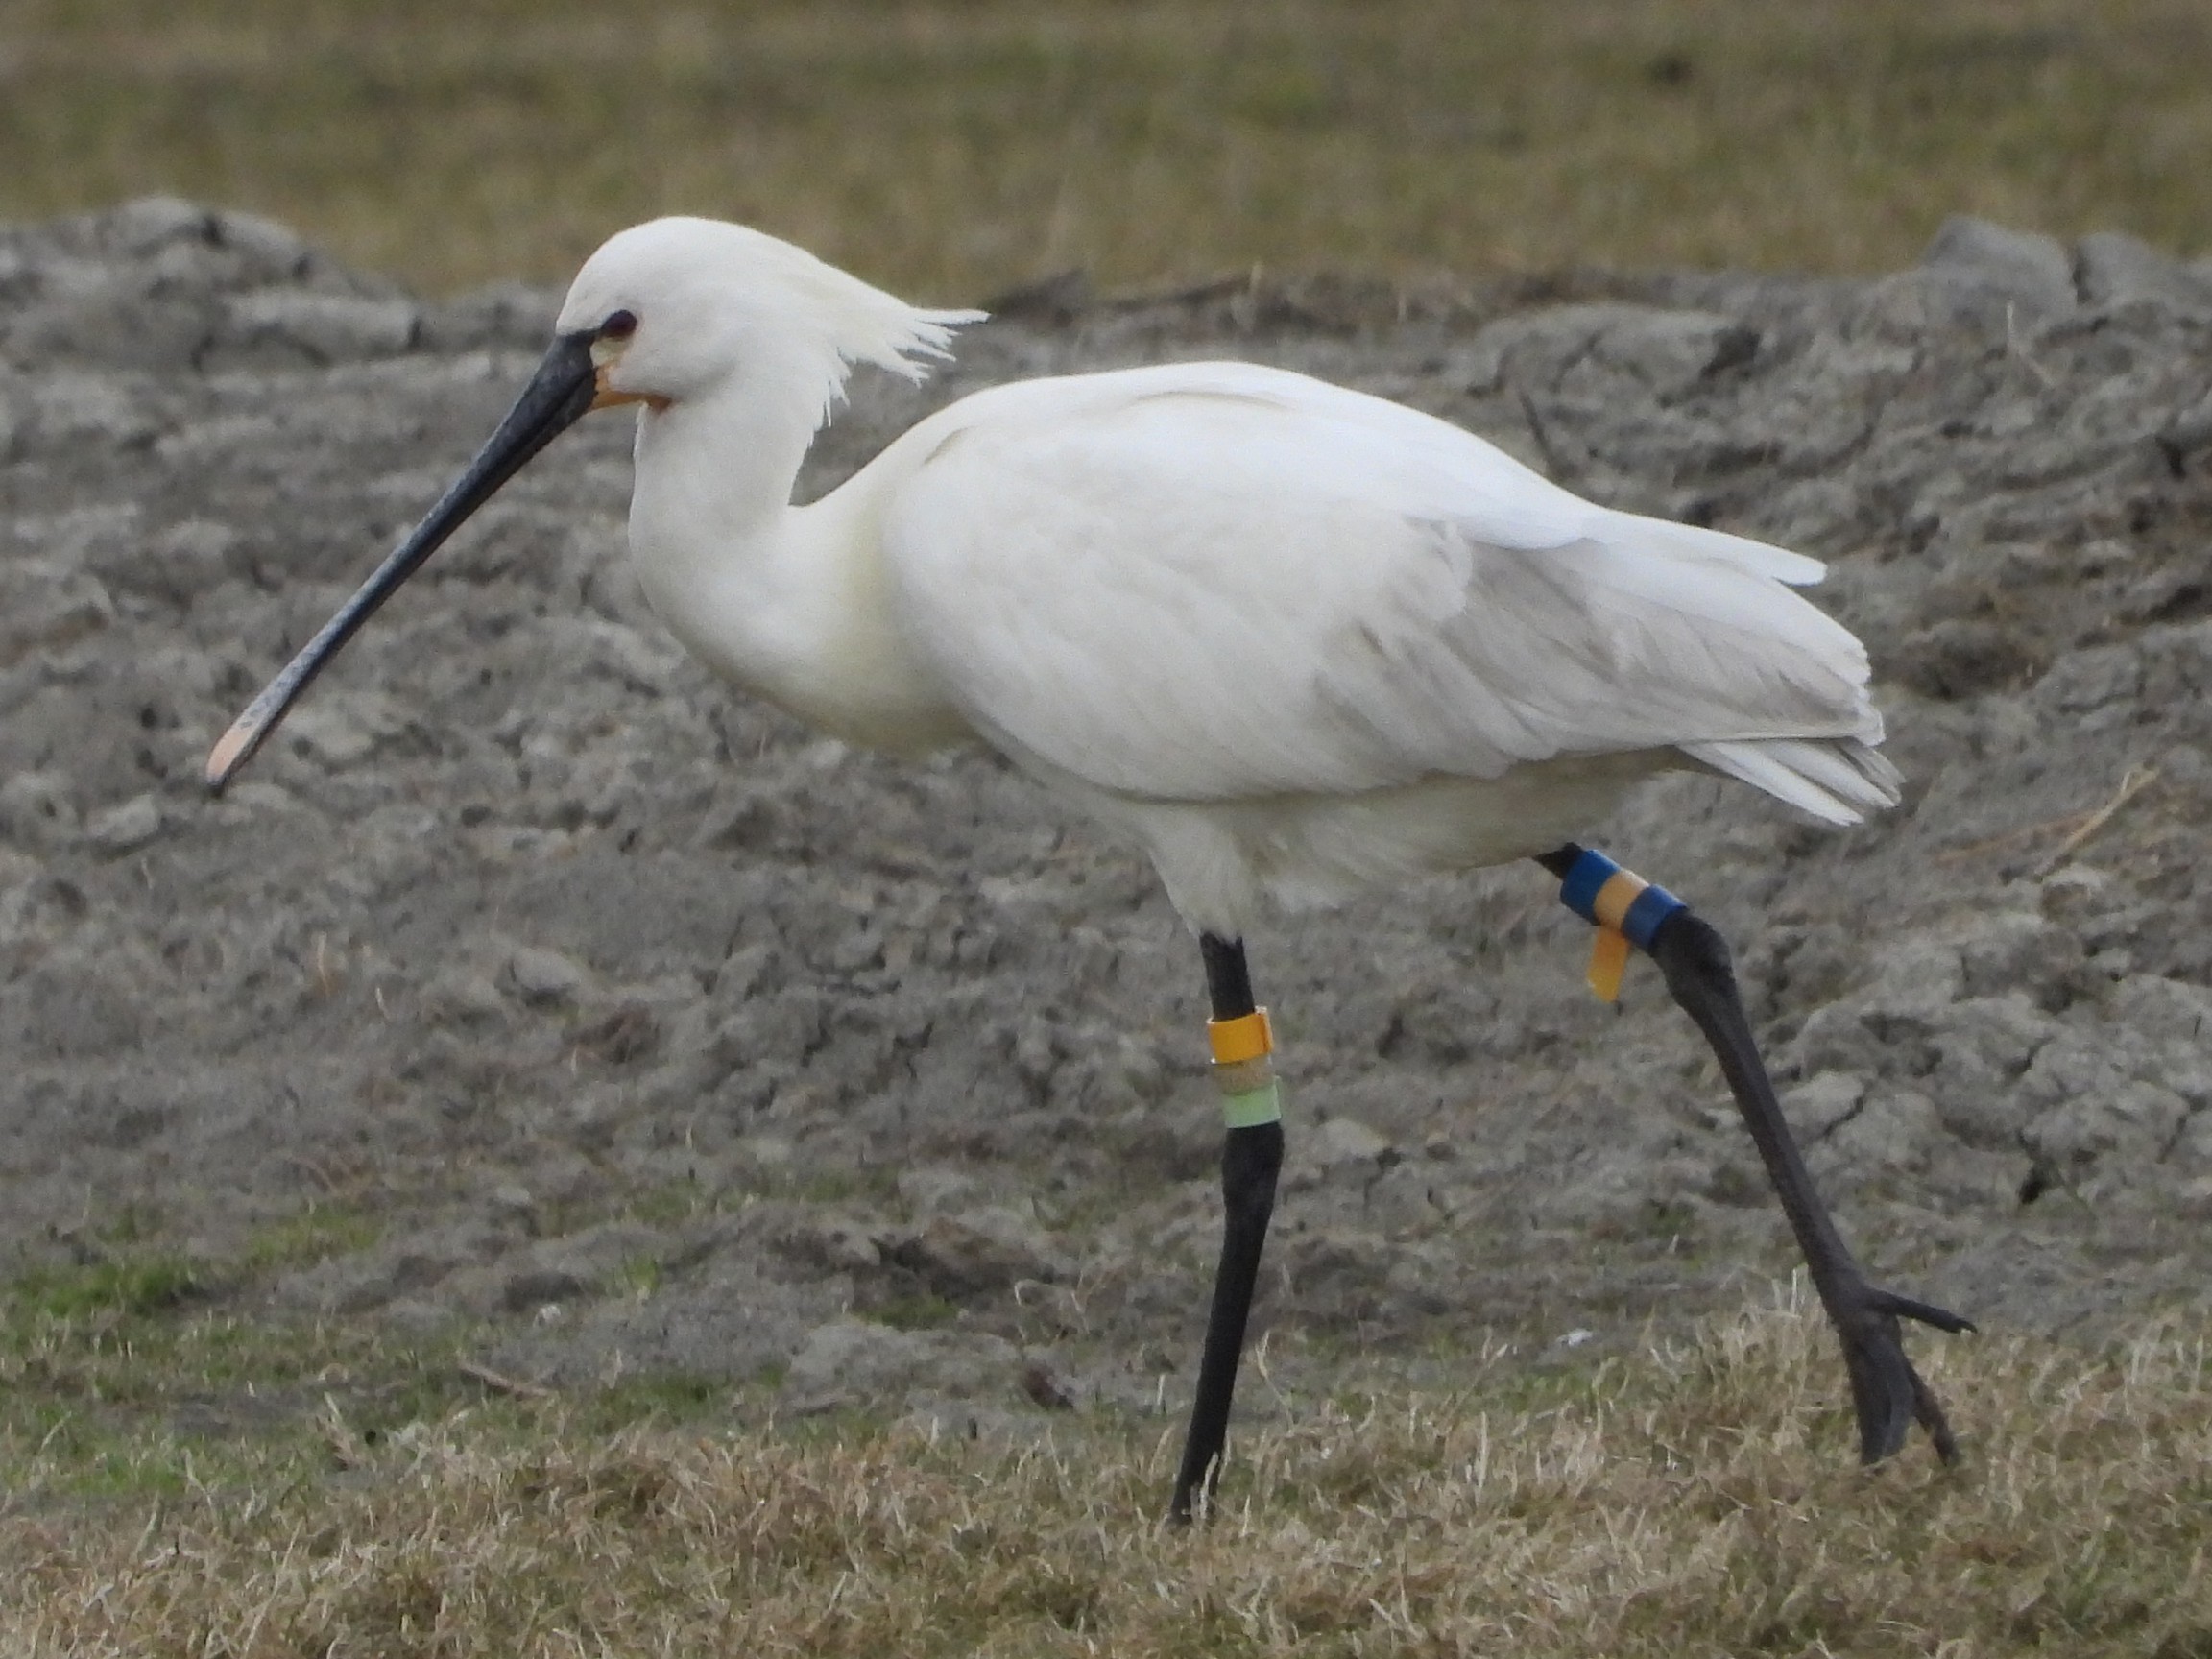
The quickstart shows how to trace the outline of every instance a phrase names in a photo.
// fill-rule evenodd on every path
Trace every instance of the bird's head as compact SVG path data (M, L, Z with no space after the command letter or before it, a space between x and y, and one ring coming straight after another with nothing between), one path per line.
M738 226L693 218L666 218L623 230L604 244L580 269L557 319L553 342L520 397L470 465L412 533L234 722L209 755L204 778L218 791L251 757L323 666L368 618L464 521L545 445L590 409L634 402L655 411L730 394L762 401L818 424L835 404L854 365L867 362L918 380L948 349L952 327L980 319L981 312L919 310L776 238Z
M573 280L556 324L557 339L578 341L595 366L596 406L636 401L657 409L733 389L751 399L787 403L820 421L835 403L854 366L865 362L918 380L947 351L953 327L981 318L981 312L920 310L777 238L734 224L682 217L657 220L617 233L589 257Z

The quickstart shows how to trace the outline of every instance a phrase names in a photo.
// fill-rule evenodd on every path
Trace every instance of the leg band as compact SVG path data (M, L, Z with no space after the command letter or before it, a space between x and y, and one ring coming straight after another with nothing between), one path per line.
M1230 1130L1254 1128L1281 1121L1283 1114L1279 1080L1271 1076L1260 1088L1233 1094L1223 1093L1223 1125Z
M1227 1020L1210 1020L1208 1023L1209 1042L1214 1063L1220 1066L1234 1065L1271 1054L1273 1046L1271 1025L1265 1008L1255 1008L1251 1013Z
M1560 901L1598 927L1588 976L1593 990L1602 1000L1616 1000L1630 944L1647 950L1660 924L1686 905L1668 891L1623 869L1600 853L1584 849L1563 878Z
M1252 1013L1228 1020L1210 1021L1208 1029L1215 1080L1222 1094L1225 1126L1231 1129L1249 1128L1280 1121L1282 1116L1280 1085L1272 1068L1272 1033L1265 1008L1256 1008Z

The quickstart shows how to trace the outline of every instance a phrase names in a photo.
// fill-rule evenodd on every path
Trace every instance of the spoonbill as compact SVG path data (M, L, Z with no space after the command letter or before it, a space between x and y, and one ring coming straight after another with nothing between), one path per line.
M669 217L616 233L578 272L542 361L492 438L431 512L241 715L210 753L205 779L221 790L349 636L504 482L589 409L638 405L629 535L645 594L678 638L716 673L847 741L907 757L978 739L1144 851L1200 948L1211 1000L1210 1042L1224 1101L1223 1239L1171 1517L1188 1521L1217 1482L1239 1357L1285 1145L1269 1019L1255 998L1243 939L1269 907L1325 904L1420 876L1533 858L1596 929L1592 982L1609 996L1631 946L1648 954L1711 1047L1767 1170L1842 1348L1864 1461L1894 1454L1917 1419L1947 1461L1957 1451L1940 1407L1904 1351L1900 1320L1971 1330L1960 1316L1871 1284L1812 1185L1763 1065L1721 936L1679 900L1573 841L1640 781L1673 768L1731 776L1834 825L1897 802L1861 642L1791 589L1821 578L1816 561L1736 536L1610 510L1579 498L1464 430L1396 404L1288 372L1232 361L1177 364L1009 383L965 397L914 425L842 487L808 506L790 499L803 458L860 363L920 379L978 312L918 309L774 237L729 223Z

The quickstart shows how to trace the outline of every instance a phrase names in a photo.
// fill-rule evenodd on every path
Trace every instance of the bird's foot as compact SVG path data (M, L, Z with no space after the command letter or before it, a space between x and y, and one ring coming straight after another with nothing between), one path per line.
M1900 1451L1914 1421L1927 1430L1938 1456L1947 1463L1957 1459L1957 1445L1938 1402L1905 1354L1900 1322L1909 1319L1953 1334L1974 1331L1973 1323L1946 1310L1875 1287L1854 1275L1823 1298L1842 1344L1861 1436L1862 1461L1871 1465Z

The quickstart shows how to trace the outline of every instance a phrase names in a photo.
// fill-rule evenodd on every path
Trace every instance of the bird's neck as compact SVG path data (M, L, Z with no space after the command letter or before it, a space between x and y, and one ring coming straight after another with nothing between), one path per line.
M898 628L891 587L880 546L878 504L885 479L872 468L810 507L793 508L790 496L815 427L811 406L721 395L641 415L629 532L644 591L672 633L709 668L834 735L867 746L911 755L968 735Z
M748 397L734 385L711 394L640 411L636 445L637 481L632 513L633 542L652 572L675 575L686 553L697 553L695 527L710 523L723 542L765 540L788 509L796 478L816 428L812 409L792 399Z

